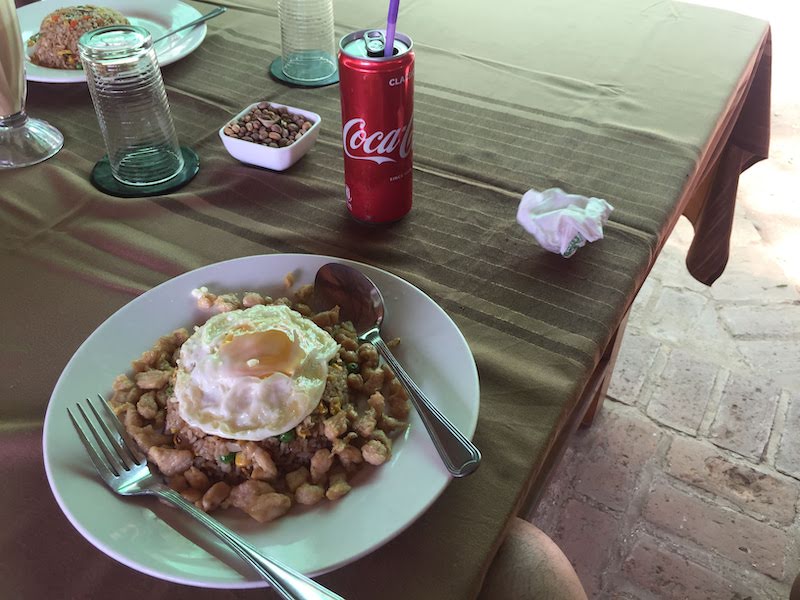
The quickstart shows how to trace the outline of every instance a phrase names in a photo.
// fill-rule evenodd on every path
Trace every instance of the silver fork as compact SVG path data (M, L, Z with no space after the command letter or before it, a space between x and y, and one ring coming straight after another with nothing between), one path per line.
M231 548L245 561L286 600L344 600L343 598L291 568L261 554L253 547L232 531L182 497L163 482L162 477L151 472L147 461L102 396L98 395L101 407L97 409L94 402L87 398L88 412L80 403L76 403L77 415L67 408L69 416L98 473L113 491L121 496L142 495L155 495L194 517Z

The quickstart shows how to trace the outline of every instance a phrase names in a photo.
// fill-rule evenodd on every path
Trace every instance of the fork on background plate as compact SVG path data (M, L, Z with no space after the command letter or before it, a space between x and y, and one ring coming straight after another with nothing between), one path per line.
M113 492L122 496L155 495L194 517L233 550L245 561L286 600L344 600L343 598L288 566L266 557L235 533L198 508L164 483L162 476L151 472L146 459L102 396L98 395L100 408L87 397L85 403L87 410L81 402L76 403L74 412L67 407L68 415L98 473Z

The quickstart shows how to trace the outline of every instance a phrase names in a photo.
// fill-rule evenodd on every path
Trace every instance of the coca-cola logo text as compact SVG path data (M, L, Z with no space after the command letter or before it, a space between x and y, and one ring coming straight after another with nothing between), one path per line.
M366 121L362 118L352 118L344 124L342 134L344 150L347 156L359 160L368 160L380 164L388 162L395 162L408 156L412 150L413 126L413 116L406 125L386 132L380 131L368 132Z

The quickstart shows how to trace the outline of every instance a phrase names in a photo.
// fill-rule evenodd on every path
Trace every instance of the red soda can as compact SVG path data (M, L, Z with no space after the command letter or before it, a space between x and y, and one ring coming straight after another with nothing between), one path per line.
M393 56L384 57L385 38L383 30L361 30L349 34L341 39L338 59L341 103L346 201L348 210L355 219L369 223L386 223L399 220L410 211L412 203L413 82L414 70L414 56L411 39L402 33L396 33Z

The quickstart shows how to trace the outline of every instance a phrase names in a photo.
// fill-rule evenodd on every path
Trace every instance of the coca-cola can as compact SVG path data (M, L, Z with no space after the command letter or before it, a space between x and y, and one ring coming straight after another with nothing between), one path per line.
M359 221L370 223L386 223L399 220L411 210L413 188L412 184L413 100L414 55L410 37L396 32L393 56L384 57L384 30L360 30L344 36L340 42L338 59L341 103L346 203L351 215Z

